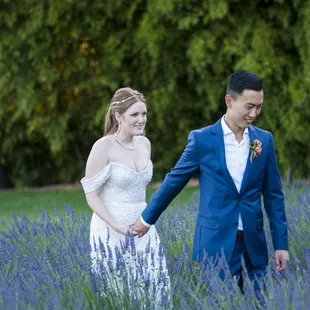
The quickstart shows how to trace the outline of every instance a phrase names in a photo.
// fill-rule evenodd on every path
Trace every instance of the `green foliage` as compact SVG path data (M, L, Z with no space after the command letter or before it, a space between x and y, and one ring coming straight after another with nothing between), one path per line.
M94 141L102 135L102 127L106 108L112 95L117 88L129 85L147 95L149 115L147 134L151 141L155 166L155 179L161 178L173 165L183 150L189 131L215 122L225 112L224 97L227 80L232 71L243 68L254 71L263 78L265 94L265 104L257 125L274 133L280 168L283 174L289 167L296 177L308 177L310 165L310 141L306 123L310 116L309 103L310 57L310 1L293 0L283 1L205 0L201 1L161 0L148 1L138 0L129 1L121 0L93 1L63 0L50 1L28 0L23 2L4 0L0 6L0 164L8 167L15 186L38 185L76 181L82 176L87 156Z

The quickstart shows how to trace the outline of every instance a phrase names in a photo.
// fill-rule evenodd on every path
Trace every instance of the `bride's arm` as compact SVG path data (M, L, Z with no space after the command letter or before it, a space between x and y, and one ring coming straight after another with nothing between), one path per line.
M111 142L108 137L104 137L97 141L94 145L91 151L87 161L85 175L85 180L93 178L100 173L102 173L107 165L109 160L109 156L107 150L109 150L111 146L110 144ZM116 231L123 234L127 234L131 226L120 223L114 218L106 207L105 207L100 195L102 189L101 185L99 188L93 191L86 193L86 199L89 206L96 214L112 228Z
M108 210L104 205L102 200L99 197L99 190L97 190L97 191L89 193L86 194L86 199L88 204L93 211L114 230L125 235L130 231L130 227L131 226L120 223L114 219L114 218Z

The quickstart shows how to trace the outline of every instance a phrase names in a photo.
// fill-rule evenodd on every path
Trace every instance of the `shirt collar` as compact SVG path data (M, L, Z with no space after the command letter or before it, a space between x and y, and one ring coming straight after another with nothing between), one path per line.
M234 136L234 134L227 124L225 120L225 119L226 113L221 119L221 124L224 137L226 135L233 134ZM245 128L243 135L243 138L244 136L249 134L248 128Z

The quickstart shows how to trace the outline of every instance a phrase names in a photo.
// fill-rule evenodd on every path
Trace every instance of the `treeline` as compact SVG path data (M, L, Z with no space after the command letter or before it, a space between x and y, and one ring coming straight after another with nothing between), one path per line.
M94 141L102 136L104 115L111 96L118 87L130 86L142 92L148 99L148 116L147 135L152 143L152 158L154 162L155 179L160 179L173 165L183 150L189 131L213 123L225 112L224 95L228 77L232 71L242 68L254 71L264 80L265 101L262 113L255 125L274 132L280 169L283 175L290 169L294 177L308 177L310 169L310 136L308 126L310 118L310 0L251 1L205 0L196 1L182 0L83 0L29 0L25 1L1 0L0 7L0 170L5 169L14 186L39 185L78 181L83 174L87 156Z

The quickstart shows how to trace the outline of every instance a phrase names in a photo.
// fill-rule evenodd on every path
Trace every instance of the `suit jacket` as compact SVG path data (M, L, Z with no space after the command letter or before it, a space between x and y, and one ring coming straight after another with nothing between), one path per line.
M287 224L281 182L277 164L273 137L271 133L253 126L249 127L250 142L258 138L262 143L262 153L250 163L250 151L239 194L227 169L226 164L223 133L220 120L215 124L189 133L188 143L183 153L174 168L166 176L162 184L155 194L142 214L143 219L150 224L154 224L161 214L194 174L198 175L200 190L200 200L193 245L193 259L199 262L203 261L205 254L213 258L223 253L228 263L232 255L237 234L239 212L241 212L246 246L252 264L257 267L268 265L267 245L263 228L264 224L261 202L263 197L264 207L268 215L274 250L288 250Z

